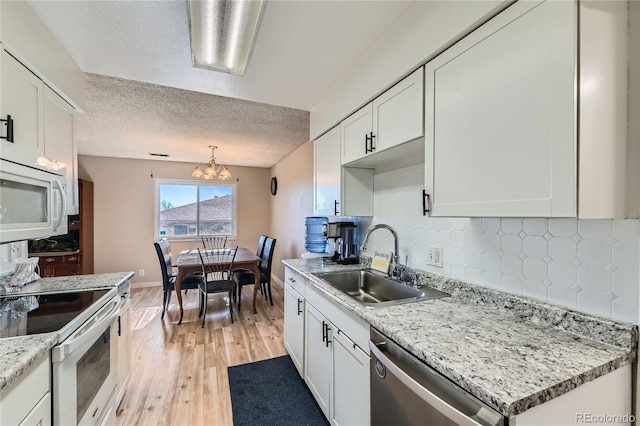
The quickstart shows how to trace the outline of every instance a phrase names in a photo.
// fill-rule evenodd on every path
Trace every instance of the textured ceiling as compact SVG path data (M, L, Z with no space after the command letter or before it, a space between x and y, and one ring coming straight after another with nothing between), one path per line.
M77 116L76 133L79 154L90 155L150 159L149 153L169 154L168 161L206 162L210 156L209 144L218 146L215 155L219 164L265 167L271 167L308 139L309 131L309 113L305 111L173 88L92 74L87 74L87 90L86 113Z
M26 0L83 70L88 73L87 112L78 118L77 135L80 154L133 158L149 158L148 152L168 153L170 161L205 161L209 156L208 144L218 144L217 156L220 161L235 165L270 167L309 139L308 115L300 110L310 111L331 87L339 81L375 43L416 1L399 0L353 1L297 0L293 1L267 0L251 58L244 77L192 67L189 39L186 0L164 0L160 1ZM234 101L220 96L257 102L261 104ZM295 110L272 107L265 104L284 106ZM127 81L97 76L116 77ZM152 83L158 86L134 82Z

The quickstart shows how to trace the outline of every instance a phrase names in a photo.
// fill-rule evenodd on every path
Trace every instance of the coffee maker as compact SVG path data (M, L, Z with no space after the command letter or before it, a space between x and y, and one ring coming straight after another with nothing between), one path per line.
M359 258L357 254L357 246L355 242L355 228L358 226L353 222L330 222L327 227L326 235L327 239L334 239L334 253L331 259L333 261L342 264L355 264L359 263Z

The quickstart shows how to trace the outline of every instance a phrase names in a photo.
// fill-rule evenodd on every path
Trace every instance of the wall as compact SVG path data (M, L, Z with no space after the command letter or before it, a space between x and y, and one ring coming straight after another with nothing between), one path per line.
M79 156L79 177L94 182L94 231L95 273L134 271L133 283L160 282L161 278L157 256L153 247L154 237L154 178L173 179L189 179L194 165L190 163L183 163L147 160L137 160L88 156ZM271 202L269 191L269 168L230 167L234 179L238 179L237 186L238 198L237 202L238 240L229 243L254 249L261 234L270 232ZM199 241L173 241L171 245L174 256L181 250L201 246ZM145 277L137 276L140 269L145 269Z
M403 169L377 174L374 178L374 212L373 223L387 223L398 232L400 245L400 261L411 267L513 293L528 296L581 311L635 323L639 321L640 257L640 220L599 220L511 218L429 218L422 216L421 194L424 171L422 164ZM390 250L394 247L389 234L381 230L372 234L368 248L370 254L376 249ZM443 268L427 266L427 246L443 247Z
M428 60L495 14L509 2L498 0L488 0L467 1L419 1L400 18L397 23L360 58L354 58L356 64L341 81L335 85L311 111L310 135L312 140L329 129L377 95L407 75L414 69Z
M278 191L276 196L272 197L271 234L277 238L276 249L272 269L273 273L281 281L284 277L284 270L280 262L282 259L299 258L304 251L304 235L305 231L304 218L313 215L313 142L307 142L272 168L271 172L272 176L276 176L278 180Z
M0 1L0 29L0 36L4 47L19 60L32 69L38 70L38 75L45 83L58 92L77 109L83 110L85 99L85 80L84 73L51 32L24 0Z

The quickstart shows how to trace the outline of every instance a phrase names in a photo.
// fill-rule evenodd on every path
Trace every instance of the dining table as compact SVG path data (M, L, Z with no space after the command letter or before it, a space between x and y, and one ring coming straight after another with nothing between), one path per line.
M178 301L180 315L178 324L181 324L183 317L183 308L181 290L181 283L183 278L191 274L202 271L202 263L197 249L185 250L180 252L173 266L177 268L177 273L174 285ZM238 246L235 258L233 262L233 268L243 268L252 271L255 277L255 281L253 293L253 312L257 313L256 305L257 293L260 286L260 272L259 267L261 258L246 248Z

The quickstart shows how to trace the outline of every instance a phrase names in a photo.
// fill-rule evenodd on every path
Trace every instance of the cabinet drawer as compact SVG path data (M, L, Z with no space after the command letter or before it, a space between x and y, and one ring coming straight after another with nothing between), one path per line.
M306 297L307 303L312 305L318 310L331 322L335 325L340 332L345 334L358 346L367 354L369 353L368 345L369 337L369 325L363 320L339 306L334 302L330 300L311 284L306 287Z
M285 283L289 285L294 289L304 298L306 289L306 279L295 271L289 268L285 268Z
M75 254L73 255L62 256L64 257L64 263L80 263L80 255L78 254Z
M65 262L64 257L66 256L47 256L45 257L40 257L39 264L42 265L46 265L61 264Z

